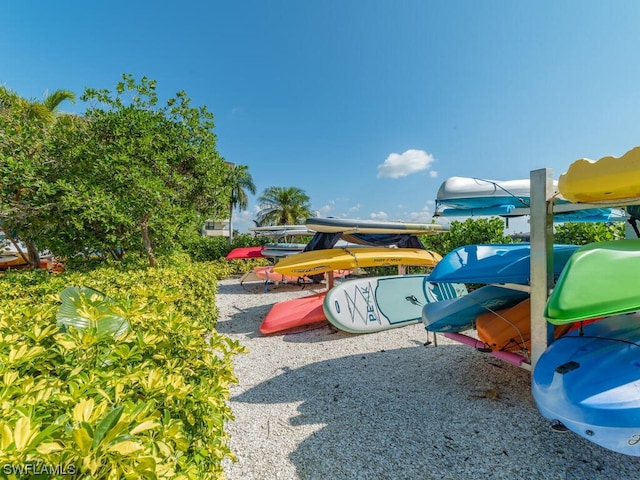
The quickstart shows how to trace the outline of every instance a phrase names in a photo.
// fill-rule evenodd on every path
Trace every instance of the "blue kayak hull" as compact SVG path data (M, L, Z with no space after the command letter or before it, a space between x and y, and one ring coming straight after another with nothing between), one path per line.
M531 248L529 243L515 243L513 244L485 244L469 245L457 248L447 254L434 268L430 275L430 281L435 283L440 282L471 283L483 284L498 283L512 283L525 285L530 283L530 261ZM571 256L580 247L576 245L570 245L556 244L553 248L553 263L554 277L558 278L563 268Z
M610 317L584 325L581 335L579 330L575 330L555 340L539 358L534 368L532 380L532 394L538 409L545 418L563 423L572 432L607 449L627 455L640 456L640 312Z
M528 293L498 286L486 285L460 297L427 304L422 308L422 319L427 331L443 333L455 333L474 328L476 319L480 314L510 307L528 298Z

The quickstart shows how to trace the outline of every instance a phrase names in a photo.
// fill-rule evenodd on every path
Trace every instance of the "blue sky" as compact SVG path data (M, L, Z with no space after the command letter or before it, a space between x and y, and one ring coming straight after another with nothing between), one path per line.
M162 98L184 90L196 106L204 105L214 114L219 153L228 161L248 166L257 188L247 211L235 213L234 226L243 232L252 225L258 196L269 186L302 188L320 216L430 222L438 187L449 176L470 176L500 180L528 178L531 170L552 167L556 180L575 159L619 156L640 143L640 1L542 0L533 1L501 0L289 0L77 1L34 0L4 4L0 24L0 83L29 98L42 99L46 92L64 88L81 94L85 87L113 89L123 72L156 80ZM512 222L511 231L528 231L526 221ZM63 111L84 111L83 104L65 105Z

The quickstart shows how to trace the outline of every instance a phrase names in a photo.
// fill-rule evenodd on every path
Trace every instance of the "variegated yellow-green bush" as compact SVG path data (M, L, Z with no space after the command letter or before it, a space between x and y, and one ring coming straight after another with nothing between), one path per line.
M155 478L213 479L224 478L221 463L225 457L233 458L224 425L233 418L228 403L230 385L236 382L232 367L232 357L244 350L239 344L215 332L216 266L185 262L156 269L109 267L82 274L74 273L55 275L21 272L0 277L0 474L8 478L26 478L24 471L53 473L42 478L84 478L88 479ZM77 313L86 323L64 322L60 294L69 286L81 286L87 289L70 289ZM115 317L125 319L126 328L117 330L103 327ZM79 292L88 297L78 301Z

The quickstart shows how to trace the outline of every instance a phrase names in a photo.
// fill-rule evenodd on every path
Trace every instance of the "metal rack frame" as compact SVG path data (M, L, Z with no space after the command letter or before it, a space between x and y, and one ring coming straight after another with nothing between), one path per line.
M553 183L552 170L548 168L530 171L531 199L531 209L514 209L513 214L530 214L531 252L531 282L530 286L531 310L531 371L535 366L536 362L553 340L553 326L548 323L543 315L547 300L554 286L553 269L553 214L595 208L621 208L625 206L640 204L640 198L629 201L625 200L623 205L614 203L608 204L601 203L595 204L555 204L555 193ZM626 237L635 237L627 224Z

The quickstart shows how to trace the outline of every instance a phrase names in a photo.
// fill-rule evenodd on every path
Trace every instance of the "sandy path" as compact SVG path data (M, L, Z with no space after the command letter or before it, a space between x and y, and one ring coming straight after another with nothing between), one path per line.
M346 334L322 323L296 333L262 336L257 329L273 303L314 293L293 285L273 286L265 293L261 282L240 284L237 277L220 282L217 303L220 313L218 331L242 342L251 352L237 357L235 369L241 383L233 388L231 405L237 420L227 426L238 462L224 462L229 480L308 479L453 479L472 478L495 479L640 479L640 459L609 452L571 433L554 433L534 405L530 392L530 373L468 347L439 338L437 347L423 345L428 338L421 324L369 335Z

